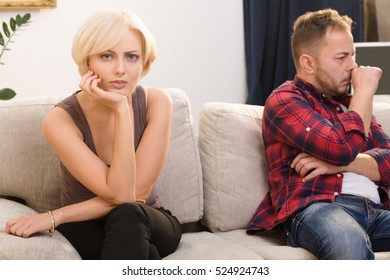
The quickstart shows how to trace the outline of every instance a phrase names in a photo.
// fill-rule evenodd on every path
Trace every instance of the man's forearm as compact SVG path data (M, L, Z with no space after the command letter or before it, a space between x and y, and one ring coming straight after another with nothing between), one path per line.
M361 153L360 153L353 162L352 162L347 166L345 167L344 171L353 172L367 177L373 181L380 181L381 177L378 165L375 159L369 155Z

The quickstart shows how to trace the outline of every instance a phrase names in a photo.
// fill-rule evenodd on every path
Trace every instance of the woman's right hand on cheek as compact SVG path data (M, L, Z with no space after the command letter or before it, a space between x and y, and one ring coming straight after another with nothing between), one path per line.
M83 76L79 85L82 90L86 93L88 97L96 102L103 104L110 107L114 109L117 105L127 98L121 94L114 92L109 92L102 89L97 85L101 82L101 78L96 74L90 70Z
M100 94L101 95L104 94L104 91L98 87L98 85L101 81L101 80L98 75L93 72L94 71L89 70L86 74L84 74L81 80L79 85L82 90L89 96L93 98L98 98Z

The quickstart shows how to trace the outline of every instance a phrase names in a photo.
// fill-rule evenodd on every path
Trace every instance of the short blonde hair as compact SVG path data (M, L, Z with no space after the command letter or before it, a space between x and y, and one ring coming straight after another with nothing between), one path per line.
M154 37L139 17L132 12L103 11L99 11L90 16L79 29L74 38L72 49L72 56L78 67L79 72L82 77L89 70L88 63L90 57L108 50L116 46L127 34L129 30L134 30L138 32L141 38L143 62L143 76L149 72L152 64L156 58L156 49Z
M324 9L313 12L308 12L298 17L293 26L293 33L291 39L291 45L294 62L297 69L299 68L299 60L301 55L305 52L314 57L318 55L319 51L324 44L324 39L327 31L333 29L352 32L353 22L351 18L347 16L341 16L336 10L330 9Z

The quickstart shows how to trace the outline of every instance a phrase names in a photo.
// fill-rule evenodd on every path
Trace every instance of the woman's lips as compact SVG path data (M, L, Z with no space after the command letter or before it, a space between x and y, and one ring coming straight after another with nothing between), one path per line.
M127 84L127 82L126 81L118 80L116 81L111 81L110 84L116 89L120 89L124 88Z

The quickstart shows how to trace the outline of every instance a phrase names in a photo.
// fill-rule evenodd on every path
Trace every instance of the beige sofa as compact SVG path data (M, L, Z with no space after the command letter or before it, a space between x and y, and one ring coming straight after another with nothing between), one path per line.
M198 130L200 135L194 135L196 130L192 121L190 103L185 93L178 89L166 89L174 101L174 114L170 148L167 162L156 184L163 204L177 216L186 231L176 252L165 258L170 260L179 259L315 259L312 254L303 249L284 246L281 237L277 232L265 232L258 236L250 236L245 233L245 228L267 189L266 177L268 173L261 138L261 123L262 107L241 104L213 103L206 103L201 111ZM53 105L66 96L46 96L0 102L0 259L80 259L79 255L66 239L58 231L52 238L47 234L39 234L27 239L9 235L4 232L5 221L19 215L46 211L58 207L59 203L58 199L61 182L58 159L43 138L41 131L41 121ZM390 103L376 103L375 114L384 125L385 130L390 133L390 124L388 120L390 113ZM377 259L390 259L390 252L376 253ZM201 224L210 230L193 231Z

